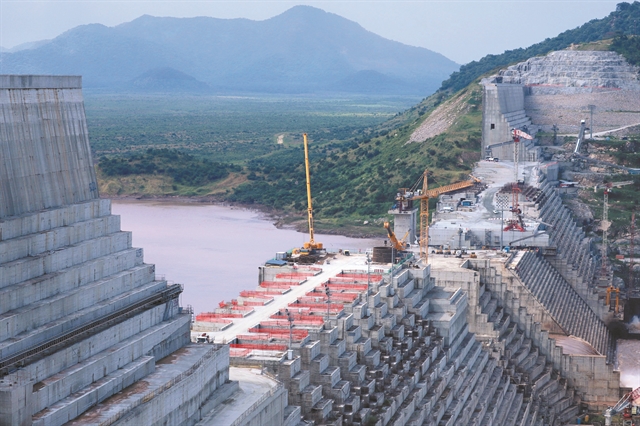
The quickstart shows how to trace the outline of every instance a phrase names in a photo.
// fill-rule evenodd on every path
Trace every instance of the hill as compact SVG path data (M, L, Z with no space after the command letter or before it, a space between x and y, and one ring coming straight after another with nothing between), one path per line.
M462 89L484 74L513 63L524 61L532 57L546 54L552 51L565 49L573 44L589 43L619 35L630 35L637 34L637 23L640 19L640 1L635 1L631 3L619 3L615 11L605 18L592 20L577 28L565 31L557 36L525 48L510 50L498 55L487 55L478 61L474 61L464 65L443 82L439 90L455 92Z
M458 69L458 65L441 55L423 48L414 47L385 39L366 30L356 23L336 15L309 6L296 6L280 15L263 21L253 21L245 19L187 18L164 18L145 16L112 28L96 24L76 27L45 44L28 50L0 54L3 72L27 74L82 74L84 87L114 90L126 90L133 79L154 69L171 68L207 84L216 91L290 93L332 91L372 93L388 93L391 87L395 93L432 93L450 73Z

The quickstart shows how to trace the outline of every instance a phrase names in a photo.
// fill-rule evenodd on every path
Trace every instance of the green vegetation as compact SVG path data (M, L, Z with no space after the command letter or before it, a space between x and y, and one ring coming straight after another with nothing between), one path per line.
M611 44L610 49L624 56L630 64L635 65L640 65L640 36L631 36L621 35L623 36L616 37Z
M163 174L172 178L175 183L183 185L196 186L202 186L228 176L230 171L242 171L239 166L213 162L207 159L199 159L191 155L172 149L155 149L149 148L146 152L134 154L127 157L108 157L104 156L100 158L98 165L103 174L109 177L118 176Z
M343 144L322 144L312 143L310 149L311 177L315 211L318 219L351 216L367 218L378 217L385 214L390 207L398 188L411 186L426 168L433 171L431 182L440 185L465 178L480 157L481 131L480 87L476 86L463 92L464 100L469 106L469 113L460 116L459 120L447 132L422 143L407 143L410 135L423 122L422 113L437 103L436 95L390 120L395 126L385 123L374 130L365 131L366 136ZM302 149L298 147L283 150L249 161L247 166L249 181L237 188L230 196L230 200L245 203L255 203L282 209L291 209L302 212L306 209L306 192Z
M458 72L454 72L451 77L443 82L440 91L457 91L466 87L473 81L483 75L497 69L506 67L511 64L524 61L531 57L547 54L551 51L565 49L575 44L588 43L610 38L616 35L627 35L636 34L638 30L637 23L640 18L640 2L636 1L632 3L619 3L615 11L603 19L595 19L577 28L563 32L554 38L550 38L526 48L510 50L498 55L488 55L479 60L463 65Z

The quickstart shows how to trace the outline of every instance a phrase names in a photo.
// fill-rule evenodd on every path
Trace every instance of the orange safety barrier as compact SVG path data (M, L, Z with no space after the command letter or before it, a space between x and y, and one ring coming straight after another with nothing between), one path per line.
M292 279L296 279L301 277L305 277L314 276L315 274L316 273L308 272L295 272L291 273L284 273L276 274L276 278L280 279L285 278Z
M230 348L239 349L261 350L274 351L283 351L287 350L287 345L275 344L230 344Z
M328 284L329 289L333 291L342 291L355 292L359 293L367 290L368 286L367 284L348 284ZM321 285L315 288L318 291L324 291L325 285Z
M248 333L256 333L248 336L257 336L255 335L271 338L277 337L278 338L289 337L289 329L276 328L268 327L262 327L258 328L250 328ZM300 339L304 338L308 336L308 331L299 329L292 329L291 334L295 339ZM241 334L236 337L240 338Z
M344 308L343 304L339 304L329 303L331 304L323 303L295 303L295 302L288 305L291 309L302 308L308 308L312 310L322 312L323 310L326 311L329 309L329 311L333 311L338 312L343 310ZM329 306L329 308L326 307Z
M252 351L248 349L230 348L229 355L230 357L234 357L238 358L245 357Z
M322 293L323 294L310 292L305 296L298 298L299 303L320 303L327 300L326 294ZM330 300L333 301L350 302L354 301L357 297L359 293L334 293L336 292L330 294Z
M232 310L241 311L250 311L253 309L249 306L247 306L235 305L231 307Z
M245 301L247 300L241 302L244 304L242 305L250 307L255 306L264 306L266 302L264 301Z
M300 323L298 324L309 323L324 323L324 317L317 315L312 315L297 313L293 313L291 314L294 319L294 323ZM288 321L288 317L285 315L281 315L275 314L270 317L275 320L283 320ZM287 326L288 328L288 323Z
M272 319L274 320L265 320L260 322L261 327L268 328L272 328L276 327L288 330L289 324L287 320ZM294 321L295 326L299 326L301 327L305 326L312 327L320 327L324 324L324 320L319 321L313 320L314 321L304 320Z
M236 313L201 313L196 316L196 321L215 322L214 319L227 318L242 318L244 314Z
M355 284L359 284L368 283L368 279L362 279L346 277L333 277L328 279L327 283L336 283ZM371 281L374 282L373 278Z
M267 288L275 288L290 289L291 287L300 285L300 283L298 282L292 282L290 281L286 282L264 281L260 283L260 287Z
M276 291L268 291L270 290L262 291L245 291L247 290L239 292L241 297L247 297L264 298L268 299L273 297L270 296L277 296L282 294L282 292Z

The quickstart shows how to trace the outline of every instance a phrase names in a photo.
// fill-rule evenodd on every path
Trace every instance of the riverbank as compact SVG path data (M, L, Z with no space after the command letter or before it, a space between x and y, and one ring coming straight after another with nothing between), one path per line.
M134 202L153 202L183 205L210 205L243 209L255 212L264 219L270 221L277 229L288 229L303 233L308 233L308 219L306 213L294 213L281 211L261 205L229 202L214 196L199 196L193 197L165 195L161 196L149 195L122 195L120 196L106 196L100 198L107 198L115 201ZM382 217L372 222L354 218L338 218L332 219L320 218L314 219L314 229L316 233L366 239L375 238L386 238L386 232L382 225L386 219Z

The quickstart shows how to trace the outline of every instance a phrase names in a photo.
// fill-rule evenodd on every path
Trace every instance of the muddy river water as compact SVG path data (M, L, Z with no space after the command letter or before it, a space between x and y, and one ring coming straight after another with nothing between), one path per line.
M133 231L133 245L144 249L145 263L156 264L156 274L165 276L167 280L183 284L184 290L181 299L181 306L191 305L196 313L211 311L223 300L235 298L241 290L257 287L258 266L268 259L274 258L277 251L285 251L308 241L308 235L288 229L279 229L258 212L245 209L224 206L141 201L113 201L112 214L121 215L121 230ZM350 249L356 252L380 244L383 240L358 239L332 235L316 235L316 241L322 242L328 250Z

